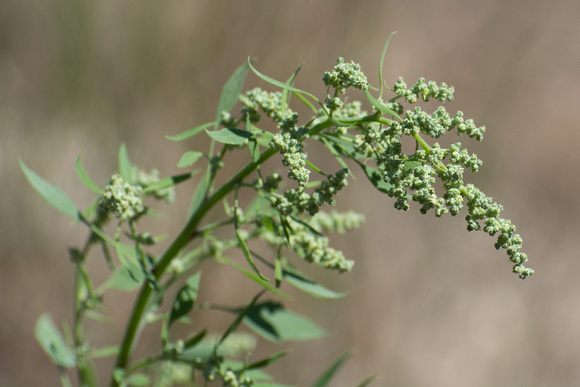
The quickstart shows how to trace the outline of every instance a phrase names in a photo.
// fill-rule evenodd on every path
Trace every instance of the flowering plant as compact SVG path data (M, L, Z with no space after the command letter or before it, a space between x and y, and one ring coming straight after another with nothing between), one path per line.
M523 279L534 273L524 265L528 257L521 251L522 239L510 221L501 217L502 206L473 185L464 182L464 169L477 172L483 162L457 142L444 149L436 140L452 131L481 142L485 130L459 112L451 116L442 104L454 99L454 88L421 78L410 87L399 77L386 98L381 70L377 99L371 93L372 88L358 64L339 58L336 65L322 77L328 94L324 101L294 86L295 73L284 83L261 74L249 61L238 68L224 87L215 120L169 138L180 142L204 133L212 139L207 153L196 150L186 151L177 164L188 172L159 179L159 171L143 172L131 164L125 146L119 150L119 170L103 189L91 181L78 157L76 167L81 181L98 195L93 205L82 213L60 189L47 183L21 162L22 170L34 188L52 205L87 226L89 235L82 247L68 250L76 267L76 283L74 327L66 341L46 314L37 321L36 338L59 369L63 385L71 385L67 369L76 369L80 385L97 385L92 359L105 356L117 356L110 386L188 384L218 382L225 386L277 386L262 369L284 355L285 351L252 362L250 354L256 344L254 336L235 332L242 323L256 334L272 341L309 340L324 336L324 331L305 317L287 310L279 300L261 300L266 293L285 300L291 297L281 289L282 282L323 299L344 296L322 286L299 271L291 261L298 259L340 272L350 271L355 263L330 246L327 234L345 232L361 225L364 216L351 212L323 212L323 208L334 205L338 192L346 186L353 166L364 174L375 188L394 199L394 208L407 211L415 201L422 214L432 210L438 218L448 213L455 217L466 204L468 231L481 230L496 238L495 247L506 251L515 273ZM205 172L196 187L187 223L159 257L147 251L161 239L139 229L140 219L153 213L145 203L146 198L174 200L173 186L187 181L201 170L191 167L206 159ZM85 317L102 318L102 297L110 289L129 291L139 290L120 346L100 348L87 341L82 328ZM212 304L208 295L199 295L203 276L198 266L207 260L233 268L257 285L259 289L246 305L227 307ZM200 309L219 309L232 315L230 326L218 335L207 333L212 327L178 338L171 332L174 324L190 322ZM144 327L161 320L160 352L141 359L134 359L134 348ZM88 251L99 245L111 270L110 279L96 287L87 270ZM324 171L309 160L303 145L308 141L322 142L339 165L335 171ZM218 187L215 182L230 152L249 152L248 162ZM257 88L240 95L248 71L281 90L270 92ZM264 173L262 166L279 153L287 173ZM348 356L342 356L324 372L314 386L324 386ZM313 111L301 125L298 114L289 107L293 97ZM342 96L352 88L360 89L369 105L365 109L362 102ZM169 310L162 310L161 302L169 289L179 289ZM224 202L221 220L209 223L206 216ZM418 103L434 100L441 104L431 113L424 111ZM251 191L254 199L244 204L238 198L239 191ZM271 248L267 257L255 250L260 240ZM262 126L264 120L272 120L277 129L273 133ZM402 143L405 136L413 140L414 148L406 151ZM231 258L231 250L241 252L244 263ZM116 226L112 237L103 227L113 221ZM238 100L242 105L238 113L231 113ZM434 188L437 181L441 182L442 194ZM388 42L381 58L381 69Z

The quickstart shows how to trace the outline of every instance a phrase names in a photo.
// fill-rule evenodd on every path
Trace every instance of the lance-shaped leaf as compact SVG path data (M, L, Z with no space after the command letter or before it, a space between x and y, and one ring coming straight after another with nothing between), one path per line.
M201 272L198 272L189 277L183 287L181 288L176 296L170 315L169 324L171 325L173 322L186 315L191 311L198 294Z
M251 256L251 254L245 242L239 232L237 228L235 230L236 237L240 245L240 247L248 263L255 273L262 279L266 281L269 281L269 279L262 275L259 271L255 265Z
M275 342L290 341L299 341L317 339L326 336L326 332L320 327L305 317L284 309L281 304L269 301L255 305L249 310L244 319L244 323L251 329L262 337Z
M400 120L402 120L401 119L396 112L389 108L383 103L377 100L370 94L368 90L364 90L365 95L371 104L378 110L382 113L385 114L389 115Z
M176 135L172 136L166 136L167 139L174 141L182 141L184 140L192 137L203 131L205 128L213 125L217 125L217 121L212 121L214 122L209 122L188 130Z
M161 179L158 181L146 187L143 191L144 193L148 193L160 190L166 189L187 180L199 172L195 170L191 172L184 174L166 177Z
M384 86L383 81L383 70L384 60L389 43L392 37L396 32L396 31L392 33L391 33L387 39L386 43L385 43L384 47L379 65L379 75L380 91L379 98L381 98L383 93Z
M307 96L311 98L322 106L321 102L312 94L302 90L296 88L290 85L276 80L261 73L252 66L248 59L248 64L252 71L259 77L265 81L271 84L279 87L285 90L288 90L297 93L298 95L302 94Z
M235 104L242 89L245 77L246 77L249 67L250 61L248 61L235 70L235 71L223 87L216 114L216 128L221 117L221 113L224 111L229 112Z
M249 138L253 137L254 134L245 130L230 128L225 128L220 130L214 131L209 131L206 129L207 134L214 140L220 143L232 145L241 145L247 142Z
M60 211L75 218L79 219L79 212L76 206L66 194L58 187L50 184L30 169L19 159L20 166L25 176L34 189L35 189L48 204Z
M203 152L193 151L186 151L182 156L180 160L177 165L177 166L181 168L190 166L194 164L196 162L203 156Z
M341 298L347 295L349 293L343 292L341 293L333 291L297 273L292 273L285 271L284 272L283 276L286 281L302 291L306 292L315 297L320 298L327 298L332 299Z
M60 367L69 368L75 366L76 362L75 353L66 344L61 334L54 324L50 316L43 314L37 321L35 328L35 337L53 363Z
M131 164L125 144L122 144L119 150L118 158L119 160L119 171L121 176L125 182L132 183L133 181L134 169L132 164Z
M92 181L82 166L81 162L81 158L82 154L80 154L77 159L76 162L76 171L79 178L84 185L91 190L100 195L102 195L104 192L101 188Z

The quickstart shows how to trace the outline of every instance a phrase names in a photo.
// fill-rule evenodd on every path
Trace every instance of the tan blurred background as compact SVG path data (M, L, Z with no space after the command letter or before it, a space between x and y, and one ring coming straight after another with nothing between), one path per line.
M352 208L368 216L362 229L332 241L357 262L353 274L322 276L332 289L351 291L345 300L322 302L300 296L287 306L308 315L332 332L327 339L294 345L295 351L270 369L280 382L301 386L310 384L323 366L350 348L356 351L333 385L354 386L370 374L381 374L376 386L571 386L580 385L580 267L578 243L580 135L576 116L580 81L580 2L571 0L397 1L188 1L140 2L136 1L3 0L0 10L0 175L4 189L0 203L0 386L58 386L58 374L33 338L34 322L46 310L57 322L70 321L73 268L67 256L67 246L81 244L86 230L71 226L69 219L46 205L28 185L17 165L19 157L50 182L58 184L81 207L90 203L93 195L79 184L74 171L75 158L83 151L83 163L96 182L103 182L115 171L118 146L125 141L133 162L144 168L158 167L163 175L176 174L180 154L196 144L170 142L164 138L213 119L222 84L248 56L257 57L259 71L283 80L303 63L297 86L324 96L321 76L340 56L360 62L372 83L377 84L377 66L383 43L391 31L399 31L391 43L385 64L385 76L390 84L401 74L410 83L420 76L456 86L456 101L446 105L449 111L461 110L488 128L484 142L468 146L485 161L480 173L466 177L505 206L505 215L517 225L536 275L523 282L513 274L505 253L494 250L492 239L482 233L466 233L463 216L442 219L394 210L390 199L374 191L361 174L339 197L339 209ZM114 315L112 326L90 325L89 336L105 346L119 341L128 305L108 302ZM178 204L161 210L168 216L151 227L160 234L178 230L193 187L185 186L178 190ZM207 298L227 302L240 279L235 273L218 273L206 289ZM311 151L315 162L334 171L336 163ZM130 303L133 296L115 292L114 299ZM250 76L246 87L262 84ZM265 343L265 350L278 348Z

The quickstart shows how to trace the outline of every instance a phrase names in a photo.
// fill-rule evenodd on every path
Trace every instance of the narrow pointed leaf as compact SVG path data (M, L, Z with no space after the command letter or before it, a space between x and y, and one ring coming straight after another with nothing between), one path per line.
M262 275L257 268L254 263L249 250L245 242L239 233L238 229L235 230L236 237L240 245L240 247L248 263L255 273L262 279L266 281L269 281L269 279Z
M72 349L67 346L59 330L57 329L49 315L44 314L37 320L35 328L35 337L53 363L60 367L69 368L74 367L76 363L75 355Z
M105 192L104 191L92 181L82 166L81 162L81 158L82 154L80 154L77 159L76 162L76 171L79 178L84 185L91 190L100 195L101 195Z
M323 372L312 386L313 387L325 387L330 386L330 382L335 375L338 371L343 365L352 355L349 351L341 356L334 362Z
M230 266L249 278L256 283L282 298L290 300L291 296L288 295L278 289L269 282L264 280L253 271L247 269L241 266L234 261L230 259L223 257L216 257L215 259L220 263Z
M186 340L184 344L184 349L187 349L195 347L196 345L202 341L206 334L206 329L205 329L194 336Z
M253 306L244 319L244 323L251 329L262 337L275 342L290 341L299 341L317 339L326 336L326 332L316 324L305 317L290 311L284 309L282 305L278 303L268 301Z
M198 294L201 272L198 272L189 277L183 287L181 288L176 296L170 315L169 324L170 325L176 320L188 314L192 309Z
M384 86L383 81L383 70L384 60L390 40L396 32L395 30L395 32L391 33L387 39L386 43L385 43L380 62L379 67L379 75L380 91L379 98L381 98L383 93Z
M75 218L79 219L79 211L75 205L67 195L57 186L52 185L47 182L37 174L31 170L19 159L20 166L25 176L31 185L41 196L48 204L60 211Z
M119 161L119 171L121 176L126 182L131 183L133 180L133 174L134 172L133 167L128 156L128 153L125 144L122 144L120 148L118 157Z
M305 95L311 98L315 101L317 101L320 105L320 101L312 94L302 90L296 88L287 84L276 80L272 78L262 74L252 66L250 62L248 61L249 66L254 73L259 77L265 81L271 84L279 87L283 89L291 91L296 93Z
M286 350L288 351L282 351L274 354L265 359L258 361L248 365L245 369L254 369L263 368L268 366L272 364L280 358L291 352L292 351Z
M247 142L249 138L253 137L255 135L252 133L244 130L238 129L229 128L225 128L220 130L214 131L209 131L206 129L207 134L214 140L220 143L232 145L241 145Z
M281 107L282 114L286 114L288 106L289 106L291 94L290 90L286 89L285 89L282 94ZM302 67L302 65L300 65L297 69L287 81L286 84L289 86L293 86L295 78Z
M224 86L221 93L216 114L216 126L220 119L222 111L229 112L235 104L242 89L245 78L249 69L248 62L246 62L236 69Z
M184 174L166 177L161 179L153 184L146 187L143 191L145 193L153 192L158 190L162 190L173 186L187 180L199 172L195 169L194 171Z
M167 139L174 141L182 141L184 140L192 137L203 131L206 127L211 127L209 126L217 125L217 121L212 121L214 122L209 122L188 130L176 135L170 136L166 136Z
M300 275L294 273L284 272L284 279L289 283L301 290L308 293L313 296L319 298L323 298L334 299L341 298L347 295L349 293L343 292L341 293L333 291L319 284Z
M102 294L109 289L115 289L128 292L131 292L138 289L141 285L141 281L137 281L122 264L116 268L107 281L97 288L97 293Z
M370 94L368 90L364 90L365 95L371 104L378 110L382 113L385 114L389 115L400 120L401 120L397 113L390 109L385 105L381 102L377 100Z
M190 166L194 164L196 162L204 155L202 152L192 151L188 151L183 154L180 160L177 165L177 166L181 168Z

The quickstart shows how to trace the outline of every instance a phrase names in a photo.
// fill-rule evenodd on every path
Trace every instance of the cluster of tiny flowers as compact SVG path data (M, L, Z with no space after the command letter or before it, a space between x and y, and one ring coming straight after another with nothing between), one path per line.
M362 223L363 219L361 215L353 213L339 214L340 213L327 214L320 212L309 220L309 228L304 224L288 218L289 223L292 231L289 236L289 241L286 239L283 228L280 224L276 224L273 230L269 228L262 228L259 230L260 234L260 238L270 245L277 246L284 245L290 248L298 254L301 258L310 263L341 272L350 271L354 265L354 262L346 259L341 251L336 250L329 246L329 242L328 238L319 233L312 232L312 228L320 230L321 232L330 231L342 232L357 227Z
M134 176L136 176L136 184L140 186L144 189L153 184L159 181L159 171L156 169L151 170L149 173L135 168ZM175 191L173 185L171 187L159 189L153 191L148 193L157 199L162 199L169 203L173 202L175 199Z
M349 271L353 268L354 262L346 259L341 251L336 250L329 246L329 242L328 238L313 234L310 230L300 225L293 224L293 234L290 235L290 243L293 248L305 261L327 268L337 270L340 272Z
M294 127L289 130L284 129L273 137L270 143L272 147L278 150L283 157L282 163L289 168L288 173L289 178L298 182L299 186L303 189L305 188L309 181L310 170L306 168L307 153L303 149L303 140L308 137L307 130L302 127L298 128Z
M482 229L491 236L493 236L499 233L495 246L496 249L505 248L510 260L514 263L513 270L516 273L523 279L533 274L533 270L522 265L527 261L527 255L521 251L523 241L520 235L516 233L516 228L510 220L499 217L503 207L487 196L477 188L470 184L464 188L469 213L466 217L468 224L468 230L481 230L480 220L486 225Z
M248 115L250 117L250 121L254 123L259 121L260 117L259 108L269 117L274 121L278 123L282 121L287 117L294 115L294 114L288 107L284 112L282 106L282 92L268 92L259 88L255 88L245 94L247 95L240 97L243 105L242 112L242 120L245 120Z
M337 171L336 176L329 174L326 181L324 181L315 189L311 195L301 189L290 189L281 194L277 192L272 192L269 196L271 206L283 215L298 214L305 212L312 216L319 212L320 207L326 203L333 205L335 204L334 196L349 182L347 180L348 172L347 168Z
M435 99L441 102L452 101L454 97L454 88L449 86L444 83L440 85L433 81L426 82L426 80L421 77L411 88L407 88L407 85L401 76L396 82L392 90L400 97L404 97L406 101L412 104L416 103L418 101L418 97L421 97L423 101L427 102L431 99Z
M109 183L105 188L105 191L99 203L99 207L113 214L123 221L135 220L140 216L145 213L147 209L142 202L142 187L139 185L133 185L125 182L119 174L114 174Z
M242 375L238 377L234 371L230 369L221 370L219 366L210 363L204 371L204 378L208 381L213 382L211 381L222 380L223 382L223 386L230 387L248 387L254 385L254 380L246 375Z
M323 79L325 86L331 86L341 93L344 93L349 86L363 90L368 90L368 80L362 71L360 65L351 61L350 63L345 63L342 57L337 60L338 64L334 66L332 72L325 72Z
M331 213L323 212L317 213L310 221L310 225L321 232L329 233L333 233L335 232L341 234L359 227L365 220L364 215L351 211L342 213L335 211L329 212Z

